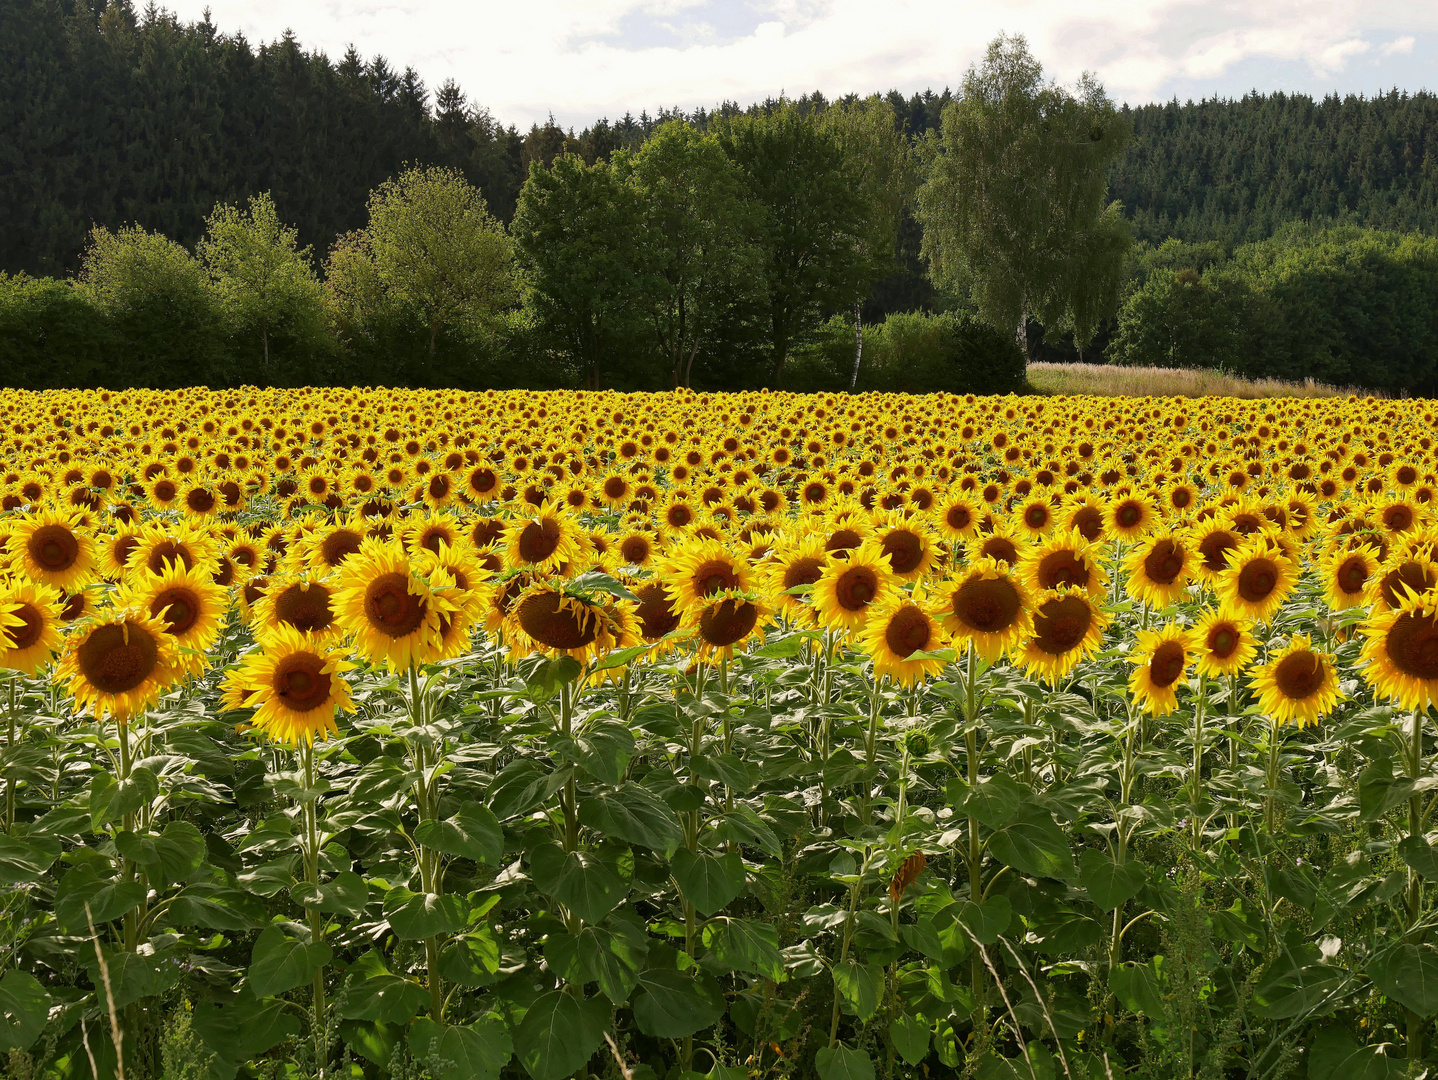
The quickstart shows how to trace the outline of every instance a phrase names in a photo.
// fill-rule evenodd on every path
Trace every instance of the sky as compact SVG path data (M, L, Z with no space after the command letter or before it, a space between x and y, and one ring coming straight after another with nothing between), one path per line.
M241 31L254 43L273 40L289 29L303 46L339 58L351 43L365 56L384 55L395 68L414 67L432 90L450 78L498 120L525 128L552 115L562 125L581 129L599 118L676 107L686 109L820 90L827 96L956 86L998 32L1023 34L1048 75L1065 85L1092 70L1115 101L1133 103L1284 90L1313 94L1438 89L1438 0L166 0L164 5L187 21L200 18L207 7L222 33Z

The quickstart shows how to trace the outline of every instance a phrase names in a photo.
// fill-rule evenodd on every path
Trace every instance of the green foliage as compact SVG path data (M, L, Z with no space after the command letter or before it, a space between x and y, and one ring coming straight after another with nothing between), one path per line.
M46 278L32 278L22 274L12 277L0 273L0 365L6 385L43 389L68 386L119 385L129 382L110 365L118 351L109 322L103 317L90 297L69 282Z
M926 143L927 177L918 197L919 218L925 229L923 249L937 282L971 295L981 318L1000 331L1017 331L1016 339L1028 354L1027 320L1034 316L1047 327L1070 330L1080 346L1087 344L1116 305L1129 236L1118 206L1106 198L1106 170L1122 153L1129 131L1098 83L1085 74L1075 95L1042 80L1042 70L1022 38L1000 37L990 44L985 61L965 74L962 97L944 109L942 131Z

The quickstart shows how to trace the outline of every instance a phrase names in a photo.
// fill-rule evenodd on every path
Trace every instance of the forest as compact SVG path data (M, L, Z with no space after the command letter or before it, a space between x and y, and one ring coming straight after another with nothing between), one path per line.
M983 325L967 282L934 274L914 196L925 157L963 91L787 99L601 118L578 132L550 121L521 132L448 81L433 92L416 73L350 50L338 61L286 37L256 45L205 20L189 24L160 9L70 0L17 0L0 11L0 224L0 357L11 385L171 384L198 371L213 384L330 380L343 370L413 385L532 386L860 388L869 370L840 359L835 342L872 334L871 358L890 356L884 328L890 315L942 321L904 340L944 342L912 389L1006 389L977 383L967 355L1010 370L1016 356ZM1373 98L1277 94L1113 108L1113 129L1124 137L1101 176L1132 241L1112 303L1088 338L1034 316L1019 350L1033 358L1208 366L1401 391L1422 391L1438 370L1427 237L1438 229L1438 96L1396 91ZM479 315L432 326L402 302L358 331L328 274L372 223L374 198L413 167L462 179L509 244L533 166L552 179L570 168L572 185L642 184L625 164L674 123L694 134L683 151L702 159L736 127L815 132L806 191L765 191L764 162L723 151L740 185L724 225L747 258L769 262L769 283L784 279L771 239L784 228L776 201L797 197L827 207L813 235L822 280L797 299L731 293L676 376L676 352L642 301L623 303L605 341L558 328L520 251L516 278ZM256 348L202 252L216 215L248 213L263 204L297 261L308 303L274 357ZM145 241L187 285L188 322L167 329L151 315L177 308L170 294L116 308L86 276L104 242L97 228L125 244ZM1219 330L1191 325L1193 305L1163 283L1184 273L1171 262L1195 262L1181 288L1245 279L1245 300L1227 290ZM1274 321L1303 325L1336 289L1356 310L1327 319L1321 341L1275 351ZM646 269L632 267L603 283L613 295L635 297ZM854 153L855 138L886 158L879 178ZM1379 284L1414 299L1394 322ZM126 358L140 348L176 356L135 367ZM1372 364L1366 354L1373 339L1394 343ZM881 370L868 388L900 388ZM1291 253L1283 259L1241 256L1273 249ZM580 354L606 355L603 371Z

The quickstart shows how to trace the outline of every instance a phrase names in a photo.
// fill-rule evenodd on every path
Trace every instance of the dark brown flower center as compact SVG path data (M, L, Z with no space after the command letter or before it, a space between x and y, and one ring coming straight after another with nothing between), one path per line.
M273 686L287 708L295 712L307 712L325 705L330 697L332 676L323 670L324 662L320 657L308 652L297 652L284 657L276 667Z
M162 540L154 546L146 562L147 570L156 575L164 574L167 563L181 565L186 570L192 569L195 564L194 556L185 545L169 540Z
M1219 529L1211 532L1202 539L1197 547L1203 559L1205 568L1210 571L1216 573L1223 570L1226 566L1227 553L1238 547L1238 538L1234 533Z
M1386 604L1391 608L1399 606L1407 594L1407 589L1420 594L1426 592L1438 583L1438 578L1421 563L1410 559L1394 570L1388 572L1381 580L1379 590Z
M550 558L558 548L563 536L560 524L553 519L545 518L539 521L530 522L521 532L518 547L518 553L521 560L532 563L542 562Z
M634 591L639 602L636 612L642 636L649 641L656 641L670 633L679 625L680 615L673 610L668 594L663 585L657 582L650 582Z
M1103 522L1103 516L1100 510L1091 506L1084 506L1074 513L1070 522L1071 526L1079 531L1086 540L1092 542L1099 538L1102 532Z
M695 592L698 596L707 597L724 590L736 588L740 582L733 564L721 559L712 559L702 563L696 568L691 577Z
M1307 698L1322 688L1326 680L1326 673L1322 659L1312 651L1305 650L1290 654L1278 663L1274 671L1274 679L1279 689L1286 698L1300 700Z
M1250 559L1242 568L1238 576L1238 594L1247 603L1260 603L1269 597L1277 586L1279 578L1279 570L1277 564L1269 558L1261 556Z
M1068 652L1081 643L1093 622L1093 612L1089 605L1078 596L1066 596L1049 600L1040 606L1034 617L1035 644L1046 653L1057 656Z
M1335 581L1340 591L1349 595L1357 594L1363 590L1370 576L1368 564L1364 558L1355 555L1348 558L1340 565L1335 575Z
M1430 611L1421 614L1406 612L1398 616L1385 638L1386 651L1394 666L1406 676L1424 680L1438 680L1438 613Z
M871 603L878 592L879 580L878 574L871 568L866 566L854 566L845 570L835 582L835 597L840 607L849 612L861 611Z
M918 569L922 562L924 552L922 539L915 533L906 529L898 528L890 531L884 538L881 544L881 552L889 557L891 569L897 574L908 574Z
M31 557L45 572L61 572L73 566L80 554L80 545L72 531L62 524L45 525L35 531L28 540L27 549Z
M1007 537L999 536L993 536L984 541L979 552L979 557L991 557L999 561L1014 565L1018 560L1018 549L1014 542Z
M1183 570L1184 560L1182 549L1170 539L1163 539L1154 544L1144 560L1144 571L1149 580L1162 585L1172 584Z
M743 600L727 599L704 610L699 619L699 633L708 644L720 648L735 644L745 638L756 627L759 611L755 605Z
M1150 681L1159 688L1167 688L1180 678L1184 668L1186 656L1183 646L1176 641L1166 640L1155 649L1149 664Z
M553 591L531 594L520 602L517 612L519 624L533 640L547 647L564 650L585 648L596 640L600 625L597 613L574 601L567 602L561 593Z
M636 566L643 565L651 555L651 547L649 542L644 536L628 536L620 543L620 553L625 562Z
M409 593L409 576L399 572L392 572L380 576L369 584L366 590L364 608L371 627L393 638L400 638L412 633L423 623L427 610L425 598Z
M333 618L329 590L320 584L310 584L307 588L297 583L289 586L276 598L275 611L277 620L304 632L317 632L329 629ZM253 580L245 591L255 584Z
M1211 627L1207 635L1206 643L1210 653L1219 660L1226 660L1236 651L1240 644L1241 637L1236 627L1229 624L1220 623Z
M1004 578L989 579L972 579L963 583L953 596L952 611L964 625L979 633L997 633L1006 630L1017 620L1021 611L1021 599L1016 588Z
M164 590L155 596L150 605L150 613L164 622L169 633L176 636L182 635L194 625L199 616L201 608L200 601L191 589L183 587L173 587Z
M1038 563L1036 577L1041 588L1052 589L1064 585L1086 588L1090 582L1091 574L1088 565L1072 549L1061 549L1044 556Z
M345 528L337 528L328 533L321 541L319 547L320 556L325 565L332 567L340 565L348 556L358 552L363 538L358 532Z
M96 689L106 694L121 694L138 687L155 671L158 661L158 642L144 626L134 622L108 624L95 628L77 650L78 666L85 677Z
M901 658L906 658L914 652L927 648L933 636L932 624L928 616L915 605L907 604L891 615L885 630L885 641L890 652Z
M785 570L782 581L785 590L804 585L812 585L818 580L822 573L824 564L822 560L815 557L805 556L794 559Z
M14 643L13 648L17 651L26 649L39 640L44 630L45 624L43 615L34 605L23 601L19 609L10 614L21 620L20 626L11 626L5 631Z

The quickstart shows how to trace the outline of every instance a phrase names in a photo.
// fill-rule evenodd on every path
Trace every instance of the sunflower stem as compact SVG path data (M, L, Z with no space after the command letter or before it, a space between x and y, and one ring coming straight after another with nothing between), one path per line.
M7 741L7 754L13 757L17 739L18 704L17 699L17 677L13 676L8 680ZM12 831L15 818L16 796L16 779L12 776L7 778L4 820L4 830L7 835Z
M304 818L306 837L304 856L305 860L306 880L311 885L311 895L318 893L319 879L318 865L319 843L315 789L315 774L312 743L300 740L299 751L305 786ZM320 965L314 976L312 993L313 999L316 1062L321 1080L326 1076L326 1054L327 1046L324 965ZM319 945L324 938L325 924L323 915L316 907L305 906L313 945Z
M1279 779L1280 754L1282 725L1275 717L1271 722L1266 773L1266 785L1268 792L1265 801L1265 831L1271 836L1275 833L1277 821L1277 794Z

